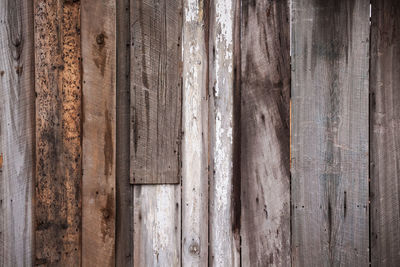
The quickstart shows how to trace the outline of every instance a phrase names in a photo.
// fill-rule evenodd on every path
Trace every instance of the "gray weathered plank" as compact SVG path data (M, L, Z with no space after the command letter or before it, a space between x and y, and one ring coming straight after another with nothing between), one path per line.
M36 107L36 184L35 207L35 265L52 266L56 265L67 266L78 266L81 262L81 161L82 148L81 143L81 75L80 58L81 54L80 41L80 2L53 0L48 1L34 0L35 73Z
M369 259L368 158L368 117L369 25L369 2L364 0L324 1L297 0L292 2L292 36L291 40L292 58L291 162L292 180L292 266L367 266Z
M373 0L372 5L371 34L371 61L370 98L370 175L371 183L370 187L371 197L371 260L372 266L400 266L400 142L400 136L399 132L400 126L400 8L400 2L395 0L383 0L379 1Z
M233 114L234 90L234 30L237 0L217 0L210 3L210 38L209 59L210 77L209 84L211 96L209 102L209 131L210 175L210 190L209 235L210 242L209 253L209 265L214 266L240 266L240 227L236 221L238 217L235 209L235 205L240 193L234 194L234 174L233 170L234 148L233 126L234 122Z
M133 187L130 183L130 176L129 172L130 168L130 130L130 61L130 0L116 0L116 23L117 27L116 36L116 50L117 56L116 60L117 64L116 75L117 78L116 83L116 220L115 224L116 230L115 242L116 256L116 266L133 266L133 222L132 218L133 212Z
M34 155L35 134L34 121L34 106L35 102L34 87L34 73L33 34L33 6L31 1L11 1L1 0L0 6L0 133L0 266L31 266L33 255L33 225L32 210L34 174L35 170Z
M208 100L208 45L207 41L208 13L208 1L184 0L183 41L183 108L183 126L182 155L182 266L207 266L208 262Z
M83 90L83 180L82 197L83 201L82 212L82 266L115 266L115 201L116 123L116 12L115 0L100 1L94 0L82 1L82 24Z
M241 154L241 231L242 245L241 254L242 266L290 266L290 209L289 130L290 78L289 23L289 3L285 0L273 1L263 0L254 2L250 1L242 1L241 74Z
M180 146L181 124L181 50L182 0L131 0L131 130L131 182L138 184L178 183L180 179Z

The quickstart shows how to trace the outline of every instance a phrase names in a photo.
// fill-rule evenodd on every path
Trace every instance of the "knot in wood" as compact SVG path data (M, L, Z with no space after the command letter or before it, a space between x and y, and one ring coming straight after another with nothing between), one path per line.
M189 252L194 255L198 255L200 252L199 245L195 242L193 243L189 246Z
M103 33L102 33L98 35L97 34L96 41L98 45L103 45L104 43L104 41L105 37Z

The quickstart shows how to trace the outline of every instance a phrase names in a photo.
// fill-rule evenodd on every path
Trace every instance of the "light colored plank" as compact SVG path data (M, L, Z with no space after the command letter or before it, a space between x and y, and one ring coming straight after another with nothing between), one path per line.
M368 118L369 48L369 2L364 0L322 1L294 0L292 4L292 111L291 159L292 187L292 266L367 266L369 261L368 157Z
M207 266L208 262L208 100L208 46L206 42L208 22L208 7L205 2L194 0L185 0L184 4L183 43L183 112L182 170L182 266Z
M35 102L34 87L34 73L33 34L33 6L31 1L0 1L0 111L0 250L0 266L31 266L33 257L33 225L32 210L34 174L35 170L34 159L35 130L34 125L34 106Z
M116 29L116 50L117 56L116 60L117 64L116 75L117 78L116 83L116 223L116 248L116 266L121 267L133 265L133 187L130 183L130 126L130 31L130 0L116 0Z
M400 266L400 165L400 136L399 132L400 120L400 42L400 2L395 0L383 0L379 1L373 0L372 5L371 44L371 52L370 117L370 175L371 183L370 187L371 197L371 260L372 266Z
M116 24L116 10L115 1L111 0L100 1L90 0L82 2L82 37L83 77L83 182L82 197L83 201L82 212L82 266L115 266L115 196L116 128Z
M48 265L79 266L81 261L81 247L80 243L81 231L81 155L82 151L81 142L81 77L80 58L81 54L80 45L80 2L52 0L48 1L34 0L35 44L35 88L37 96L36 101L36 186L35 209L35 248L36 254L35 265Z
M241 193L241 236L242 244L241 254L242 266L290 266L290 201L289 134L290 72L289 28L289 2L284 0L276 1L261 0L254 5L249 1L244 1L242 5L242 21L241 56L242 60L241 105Z
M234 206L235 201L239 194L233 194L234 190L233 155L234 150L233 141L233 125L234 121L233 117L234 85L234 34L235 0L217 0L211 3L210 20L210 67L210 92L212 96L210 99L209 123L210 127L210 170L212 170L210 177L210 231L209 264L212 266L240 266L240 230L234 220L236 217Z
M137 184L153 184L180 183L180 157L181 135L181 96L182 92L181 79L181 64L182 0L131 0L131 116L131 182Z
M145 266L155 266L176 267L181 266L181 209L180 205L181 197L181 190L180 185L135 185L134 188L134 265L138 267Z

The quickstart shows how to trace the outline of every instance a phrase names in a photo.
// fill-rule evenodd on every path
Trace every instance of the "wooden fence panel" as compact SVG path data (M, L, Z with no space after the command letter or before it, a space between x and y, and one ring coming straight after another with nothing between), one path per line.
M48 1L34 0L35 46L35 74L36 106L36 187L35 210L35 265L51 265L78 266L81 261L81 246L80 242L81 230L81 155L82 151L81 142L81 76L80 59L81 55L80 42L80 2L52 0Z
M29 1L0 1L0 88L0 266L31 266L33 254L33 219L32 214L33 188L35 168L34 157L35 134L34 129L35 111L34 106L35 102L34 87L33 18L33 4Z
M116 128L116 17L115 0L100 1L94 0L82 1L82 25L83 87L83 183L82 197L83 199L82 216L82 266L115 266L115 220L116 216L115 202Z
M241 98L241 190L242 212L241 216L242 260L242 266L290 266L290 181L289 158L289 134L290 72L289 27L289 1L272 1L263 0L252 6L251 1L242 1L242 69Z
M210 266L240 266L240 227L237 221L239 210L235 210L237 200L241 193L234 190L235 181L234 177L239 178L233 171L234 145L234 135L233 131L234 121L233 115L234 111L233 105L235 88L234 62L234 30L237 1L233 0L218 0L210 2L210 25L209 62L210 73L209 86L210 90L209 111L209 127L210 139L209 143L210 163L210 208L209 232L210 236L209 261Z
M180 183L181 106L181 68L182 0L164 0L160 1L140 0L131 0L131 82L132 86L131 91L131 182L138 184L153 184Z
M208 41L208 1L184 0L184 10L185 16L183 26L183 59L183 128L182 157L182 266L207 266L208 262Z
M329 1L318 1L298 0L292 2L292 113L291 160L292 182L292 266L367 266L369 259L368 159L368 117L369 27L369 2L361 0Z
M371 182L370 186L371 198L371 258L372 266L400 266L400 185L399 181L400 175L399 165L400 151L400 136L399 132L400 126L400 61L400 2L395 0L385 0L379 1L373 0L372 5L371 47L370 112L370 176Z

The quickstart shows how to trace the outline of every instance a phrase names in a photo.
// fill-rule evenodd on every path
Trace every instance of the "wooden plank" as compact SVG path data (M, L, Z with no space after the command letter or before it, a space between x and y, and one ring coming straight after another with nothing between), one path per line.
M144 0L131 0L131 67L131 168L131 183L142 184L178 183L180 179L181 99L181 45L182 5L181 0L160 1Z
M79 266L81 261L81 248L80 244L81 230L81 138L81 77L80 58L81 54L80 43L80 2L52 0L48 1L34 0L35 46L35 87L37 96L36 101L36 186L35 209L35 265L48 265Z
M241 254L242 266L290 266L290 208L289 129L290 77L289 22L289 10L288 1L273 1L263 0L256 3L249 1L242 1L242 22L241 55L242 59L241 104L241 191L242 210L241 208Z
M400 266L400 179L399 159L400 155L400 137L399 132L400 118L400 65L400 2L393 0L374 1L372 3L371 36L371 61L370 100L370 174L371 182L370 186L371 198L371 260L372 266Z
M208 266L208 260L208 100L208 5L207 1L188 0L184 2L183 43L183 89L183 125L182 160L182 266Z
M117 56L116 61L116 120L116 223L116 237L115 245L116 253L116 266L133 266L133 187L130 183L130 126L130 36L130 0L117 0L116 3L116 46L116 52Z
M235 204L241 192L234 194L235 175L233 170L234 148L233 126L234 122L233 114L234 92L234 30L237 0L216 0L210 4L210 65L210 79L209 84L212 95L209 102L209 124L210 140L209 144L210 162L210 202L210 230L209 265L214 266L240 266L240 226L236 221L238 212L235 208Z
M116 3L112 0L98 1L94 0L82 1L82 36L83 76L83 166L83 186L82 195L84 205L82 211L82 266L115 266L115 177L116 145L115 141L116 133L116 74Z
M367 266L369 261L368 157L368 109L369 35L369 2L361 0L327 1L315 1L297 0L292 2L292 53L292 94L291 127L292 219L292 266Z
M0 266L31 266L33 255L33 224L32 209L34 174L35 170L34 155L35 134L34 124L35 116L34 105L35 101L34 88L33 20L33 6L31 1L0 1L0 88L0 229Z

